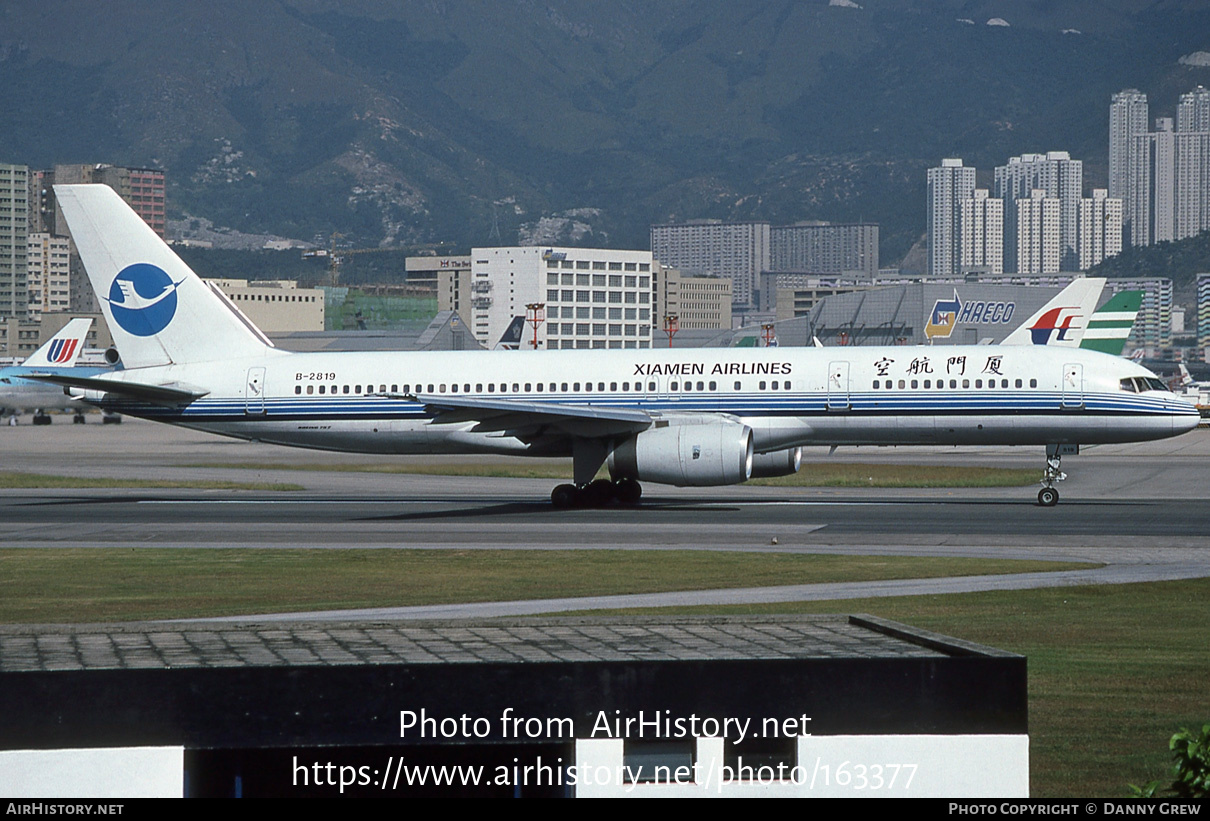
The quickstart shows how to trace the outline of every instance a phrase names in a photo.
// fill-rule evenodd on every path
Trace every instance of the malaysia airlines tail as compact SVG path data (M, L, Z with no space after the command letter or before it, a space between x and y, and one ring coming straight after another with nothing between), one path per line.
M22 367L44 367L67 368L74 367L84 347L85 339L92 323L91 318L77 318L71 320L49 340L22 363Z
M1004 345L1047 345L1061 347L1079 347L1106 282L1106 278L1084 277L1075 280L1022 324L999 344Z
M103 185L57 185L54 191L125 366L129 369L263 356L274 351L270 341L216 288L202 281L110 187Z

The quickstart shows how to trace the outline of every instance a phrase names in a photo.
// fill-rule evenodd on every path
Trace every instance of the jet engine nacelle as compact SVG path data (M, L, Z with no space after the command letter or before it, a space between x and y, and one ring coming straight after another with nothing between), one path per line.
M753 434L747 424L714 420L701 423L689 420L647 430L621 441L612 449L608 461L611 476L615 479L628 478L678 486L714 486L734 484L746 481L751 474L753 461Z
M104 400L109 392L99 390L89 389L82 389L74 387L64 387L64 394L76 400L80 400L84 402L100 402Z
M795 447L787 449L758 454L754 456L750 478L767 478L796 474L800 469L802 457L802 447Z

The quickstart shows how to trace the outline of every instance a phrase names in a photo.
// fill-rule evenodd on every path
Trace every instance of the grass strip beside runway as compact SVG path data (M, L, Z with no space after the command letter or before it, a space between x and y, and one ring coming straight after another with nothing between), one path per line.
M65 476L12 472L0 472L0 489L108 488L178 488L217 490L294 491L305 490L302 485L295 483L243 482L217 480L184 480Z
M1017 469L975 466L943 465L913 465L862 463L814 463L805 461L797 474L776 478L751 480L746 484L762 486L904 488L962 488L1019 487L1038 483L1042 469ZM431 461L424 463L403 460L399 464L311 463L196 463L181 467L270 470L346 472L572 480L571 465L552 465L548 463L527 465L515 460L500 462L486 460L481 463ZM608 471L603 467L597 477L608 478Z
M350 549L34 548L0 550L0 622L75 623L181 618L374 607L513 600L816 583L1088 569L1096 564L961 558L937 558L686 551L577 551Z
M756 614L867 613L1024 655L1028 658L1031 796L1042 798L1126 797L1126 784L1170 779L1169 737L1182 727L1199 727L1210 719L1210 644L1205 638L1210 579L927 596L807 602L757 606L728 606L592 612L594 616L630 614Z

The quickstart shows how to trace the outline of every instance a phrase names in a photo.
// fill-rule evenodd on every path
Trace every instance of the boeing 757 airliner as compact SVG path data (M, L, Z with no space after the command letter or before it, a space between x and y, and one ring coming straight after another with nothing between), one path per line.
M290 353L277 349L219 290L197 277L110 188L98 185L56 186L56 194L114 337L126 370L92 378L45 376L84 400L115 411L240 438L303 447L367 453L457 453L565 455L573 459L574 484L558 485L550 495L556 506L638 501L642 481L683 486L716 486L796 472L805 445L1024 445L1044 447L1047 459L1038 500L1045 507L1057 503L1061 456L1081 445L1159 439L1196 428L1198 411L1169 392L1156 376L1135 363L1093 351L1039 345L489 352ZM605 463L613 480L592 480Z

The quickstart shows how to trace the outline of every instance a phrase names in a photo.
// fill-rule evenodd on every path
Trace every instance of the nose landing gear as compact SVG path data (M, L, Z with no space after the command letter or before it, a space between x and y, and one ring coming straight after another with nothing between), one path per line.
M1039 491L1037 496L1039 505L1046 507L1055 506L1059 499L1059 493L1053 484L1066 478L1066 474L1061 471L1061 454L1059 445L1047 445L1047 453L1046 466L1043 473L1042 483L1044 487Z

